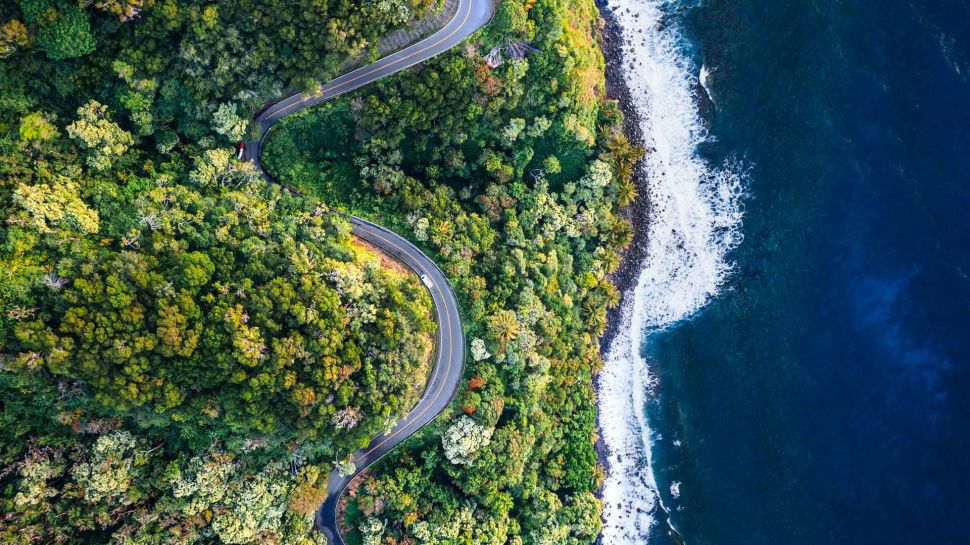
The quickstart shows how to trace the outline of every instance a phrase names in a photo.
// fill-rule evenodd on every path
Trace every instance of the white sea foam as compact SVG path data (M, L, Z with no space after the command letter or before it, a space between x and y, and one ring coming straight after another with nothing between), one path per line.
M706 64L702 64L699 73L698 79L701 86L704 89L705 93L712 103L714 102L713 96L710 90L709 85L709 80L710 76L713 71L708 68Z
M649 533L658 507L663 507L651 467L651 446L659 439L652 434L644 411L655 384L641 350L646 335L668 327L692 315L718 293L719 288L731 269L726 254L740 242L743 171L737 163L713 167L697 156L697 148L708 136L697 111L695 68L683 52L679 31L667 21L661 30L659 23L667 3L653 0L609 0L622 30L625 78L631 92L633 104L641 118L644 143L649 150L641 171L649 190L642 197L650 200L650 217L635 220L649 226L645 262L632 292L626 295L617 334L609 348L600 380L599 411L603 437L609 450L610 471L605 484L603 542L607 545L643 545Z

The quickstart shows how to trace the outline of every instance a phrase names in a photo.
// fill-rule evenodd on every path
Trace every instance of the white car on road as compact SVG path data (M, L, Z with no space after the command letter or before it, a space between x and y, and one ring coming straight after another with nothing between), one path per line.
M433 288L434 285L430 278L426 275L421 273L420 278L421 280L426 286L429 289Z

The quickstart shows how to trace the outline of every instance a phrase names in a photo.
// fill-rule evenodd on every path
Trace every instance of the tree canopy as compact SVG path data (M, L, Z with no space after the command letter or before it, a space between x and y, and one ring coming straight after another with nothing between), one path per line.
M296 196L266 183L251 164L237 161L231 146L244 134L254 107L308 76L327 77L397 20L371 21L366 6L343 0L311 3L270 2L22 0L0 6L0 331L0 542L25 545L39 541L76 544L235 543L323 543L312 529L312 511L324 497L331 463L362 445L414 405L428 375L435 331L429 294L413 272L384 266L388 259L353 238L348 219L317 199Z
M465 380L445 413L352 484L342 516L352 543L591 543L599 530L593 377L600 365L597 340L617 294L609 279L632 232L618 209L636 197L631 170L641 151L619 133L620 111L605 97L596 10L591 0L504 0L491 25L454 50L345 97L292 116L272 133L263 158L278 178L307 192L301 197L264 182L253 164L235 160L234 145L245 138L253 112L289 90L311 88L374 49L378 37L409 19L441 7L440 0L238 0L23 0L0 4L0 384L0 542L15 544L323 544L311 517L325 494L329 471L353 472L347 456L407 411L422 392L434 340L430 297L416 277L353 239L345 211L371 218L411 238L440 265L459 296L469 346ZM510 54L510 43L532 44L529 55Z
M338 100L287 118L267 142L263 160L278 177L356 213L397 227L432 255L455 285L466 320L464 325L470 344L466 380L448 411L430 428L400 447L353 489L343 518L354 529L350 538L372 543L592 543L599 530L600 504L593 494L603 477L593 446L596 429L592 377L601 365L596 339L605 327L607 310L619 297L609 278L633 232L618 210L634 198L633 165L642 151L622 135L617 104L604 98L603 59L597 47L597 15L593 3L582 0L504 0L491 24L462 47ZM531 44L536 50L522 58L508 53L510 42Z

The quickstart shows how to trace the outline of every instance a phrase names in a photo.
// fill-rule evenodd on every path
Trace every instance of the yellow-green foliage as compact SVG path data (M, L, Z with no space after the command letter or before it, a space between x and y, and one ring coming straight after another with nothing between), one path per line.
M334 74L405 15L440 5L440 0L383 1L201 0L78 3L71 0L24 0L4 6L0 40L0 249L0 399L0 513L0 542L141 545L223 543L323 544L312 528L312 509L323 496L330 468L411 405L421 386L434 331L427 292L411 274L383 269L381 259L351 241L349 225L331 207L353 208L413 238L440 264L457 291L471 348L466 379L441 423L384 460L350 503L350 521L361 541L483 544L590 543L598 530L597 471L593 447L592 375L599 365L596 339L618 294L607 279L631 233L616 209L636 195L629 182L637 150L616 136L617 110L603 99L603 59L597 47L597 16L592 0L504 0L493 24L457 49L350 96L287 120L272 136L263 158L283 180L317 191L331 203L295 197L265 184L252 165L237 162L234 147L254 109L288 89L305 89ZM490 68L485 56L512 40L531 44L541 51Z
M596 338L604 327L607 307L616 303L619 295L606 276L618 266L618 252L629 240L630 226L617 216L618 201L632 198L624 183L636 150L614 137L621 118L615 106L604 100L603 58L597 46L597 14L591 0L505 0L490 26L463 48L283 124L267 144L265 162L287 182L337 198L344 206L392 225L426 247L452 281L461 300L465 331L471 341L465 383L436 429L392 454L357 491L348 510L362 542L413 541L423 543L592 543L599 530L600 505L593 495L599 477L592 442L595 417L591 381L600 364ZM510 41L526 42L541 50L513 60L507 49ZM353 171L355 186L338 193L330 177ZM353 123L353 132L322 129L340 123Z

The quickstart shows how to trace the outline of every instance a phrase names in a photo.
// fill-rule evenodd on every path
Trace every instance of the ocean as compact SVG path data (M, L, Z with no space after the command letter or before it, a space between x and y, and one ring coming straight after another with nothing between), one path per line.
M970 1L882 0L781 2L765 0L607 0L624 42L623 74L648 152L642 172L649 209L634 221L645 231L644 261L624 298L600 379L599 418L611 468L603 492L605 545L686 543L690 545L970 543L970 217Z

